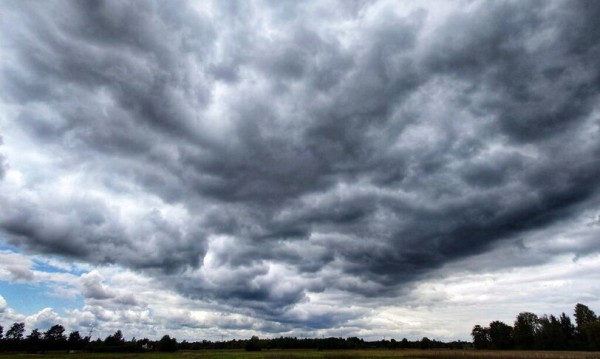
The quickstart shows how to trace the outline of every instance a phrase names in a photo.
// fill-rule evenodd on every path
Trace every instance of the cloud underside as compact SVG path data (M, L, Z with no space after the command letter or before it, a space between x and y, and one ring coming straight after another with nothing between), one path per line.
M450 9L434 2L407 9L386 2L294 3L265 4L218 2L204 8L183 2L76 2L3 3L2 51L9 54L1 63L4 141L0 169L3 189L0 227L7 242L31 252L58 255L93 264L115 264L148 275L185 296L233 308L242 313L282 323L303 323L317 328L358 316L320 313L320 319L293 314L293 308L321 293L348 293L365 298L388 298L433 270L557 225L595 209L600 181L599 101L600 3L588 1L470 3ZM103 299L110 294L91 276L85 287L90 298ZM590 241L563 250L580 256L598 251L598 245Z

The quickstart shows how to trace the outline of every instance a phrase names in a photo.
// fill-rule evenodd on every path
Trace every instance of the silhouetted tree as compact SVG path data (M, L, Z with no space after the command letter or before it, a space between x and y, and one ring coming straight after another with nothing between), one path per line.
M245 350L248 351L259 351L261 350L260 341L258 337L256 336L252 336L251 339L246 342L245 346Z
M575 308L576 334L581 349L592 350L600 349L600 346L596 344L600 342L600 338L596 338L600 333L597 333L598 319L595 313L585 305L578 303Z
M539 328L539 321L537 315L533 313L529 312L521 312L517 317L514 324L513 331L513 338L517 348L522 349L533 349L535 344L535 337L536 333Z
M560 320L561 329L563 333L567 347L569 347L574 339L576 331L575 327L572 323L570 317L569 317L563 312L560 317L559 322Z
M588 350L593 350L595 351L600 350L600 322L599 320L589 323L584 326L585 338L588 346L587 347Z
M66 349L66 341L67 339L65 335L64 336L65 329L61 324L54 325L44 333L44 344L46 349L53 350L61 350Z
M144 339L138 340L136 342L136 346L142 351L152 350L154 347L152 342L147 338L142 338Z
M3 338L3 329L4 329L0 324L0 340L4 339Z
M581 333L585 325L589 323L593 322L597 320L595 313L585 305L578 302L575 307L574 314L576 323L576 327L577 331Z
M124 340L123 335L121 330L117 330L113 335L110 335L105 338L104 342L104 346L107 347L116 347L121 346L124 344Z
M35 353L41 350L41 334L37 328L32 330L30 334L26 337L26 343L27 351L31 353Z
M431 347L431 341L429 338L425 337L423 337L420 342L419 345L421 349L430 349Z
M500 321L494 321L490 323L489 330L489 335L491 347L494 349L509 349L513 347L512 327Z
M85 342L78 331L74 331L69 334L69 336L67 342L68 348L71 350L80 350L84 348Z
M537 349L548 350L561 350L566 349L566 342L560 322L554 315L547 316L543 315L539 320L540 327L536 335L536 345Z
M6 333L6 339L9 340L21 340L23 337L25 329L25 324L23 323L14 323L9 329Z
M22 350L23 345L22 341L25 329L25 323L14 323L8 330L5 335L5 349L11 351L15 351Z
M157 346L158 351L163 352L173 352L177 351L177 342L176 338L172 338L168 335L164 335L160 340L158 343L158 348Z
M475 325L471 333L473 340L473 344L476 349L488 349L490 346L489 332L489 328L484 328L479 325Z
M408 340L406 339L408 338L403 338L400 342L400 348L408 348L409 344Z

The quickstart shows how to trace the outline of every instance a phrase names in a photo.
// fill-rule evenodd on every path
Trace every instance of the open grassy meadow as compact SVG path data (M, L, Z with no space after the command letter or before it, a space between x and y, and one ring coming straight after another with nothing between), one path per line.
M414 359L423 358L466 358L477 359L496 358L519 359L600 359L600 352L559 352L537 351L485 351L463 350L346 350L327 351L305 350L274 350L258 352L232 351L182 351L174 353L140 353L136 354L114 353L77 353L73 354L61 353L31 354L15 354L1 353L0 358L33 358L56 359L74 358L91 359L115 359L120 358L129 359L266 359L373 359L410 358Z

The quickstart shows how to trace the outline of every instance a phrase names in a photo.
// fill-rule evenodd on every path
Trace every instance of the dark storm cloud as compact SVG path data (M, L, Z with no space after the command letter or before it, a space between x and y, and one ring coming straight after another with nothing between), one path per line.
M322 319L294 317L289 311L311 293L334 289L374 297L395 294L401 286L448 262L478 253L530 230L551 225L588 207L597 194L600 174L597 107L600 86L598 17L600 6L595 2L494 2L457 9L438 21L424 8L397 15L396 5L354 2L327 9L311 3L277 3L262 7L242 2L219 2L204 16L184 2L128 3L94 2L4 3L4 40L12 56L0 73L5 101L21 107L12 124L55 155L54 179L75 171L89 174L98 190L119 194L152 196L189 214L179 221L155 208L146 208L134 218L125 218L110 197L66 197L53 193L23 200L16 194L3 194L2 201L10 206L0 223L10 243L39 252L61 254L96 263L115 263L150 273L186 295L227 304L276 321L302 322L312 329L358 316L324 313ZM85 287L91 299L104 296L91 282Z
M593 25L598 14L598 6L591 1L577 1L570 7L558 2L551 5L563 7L561 16L546 13L548 5L542 2L531 2L518 7L508 2L497 2L472 14L453 17L441 30L445 35L438 38L438 42L433 48L426 60L435 71L441 71L468 82L472 86L492 92L483 102L474 104L479 109L490 111L497 116L499 127L514 141L531 142L547 139L577 126L592 110L598 88L599 74L597 69L589 65L589 61L598 55L597 26Z
M32 201L18 201L3 195L2 200L6 207L2 219L2 225L5 231L11 234L7 241L43 253L57 253L74 258L99 263L126 263L130 266L140 269L157 269L169 273L177 271L183 266L197 266L203 252L203 231L192 223L188 223L185 230L173 227L173 223L168 223L157 210L153 209L136 218L123 218L112 212L105 202L99 199L76 197L58 198L54 196L48 201L40 199L44 212ZM135 220L134 227L129 224L131 220ZM31 237L37 239L30 242Z

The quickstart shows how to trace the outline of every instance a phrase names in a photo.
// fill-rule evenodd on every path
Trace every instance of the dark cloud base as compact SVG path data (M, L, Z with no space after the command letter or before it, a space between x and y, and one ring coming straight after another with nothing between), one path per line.
M373 297L396 295L405 284L447 263L474 254L587 209L599 192L600 149L597 107L600 84L600 50L599 3L594 1L512 2L498 1L453 11L434 27L427 7L402 15L371 2L359 10L343 1L323 17L316 4L277 3L263 9L244 3L216 3L210 16L198 13L186 2L155 3L78 1L37 4L4 1L2 12L12 30L3 32L3 40L13 57L1 70L3 100L20 108L13 124L55 156L52 178L85 172L101 190L122 196L137 192L183 208L192 220L177 221L157 209L149 209L132 224L117 214L109 198L44 193L36 199L23 200L18 194L1 194L5 210L0 225L9 243L35 252L57 254L92 263L113 263L149 273L186 295L236 307L275 321L299 323L286 313L310 293L337 290ZM334 22L350 21L373 11L349 32L331 31ZM282 290L276 264L301 279ZM253 24L259 21L277 32L269 36ZM345 319L333 317L306 326L328 325ZM351 284L354 277L365 285ZM18 158L7 158L18 167ZM0 165L0 179L7 167Z

